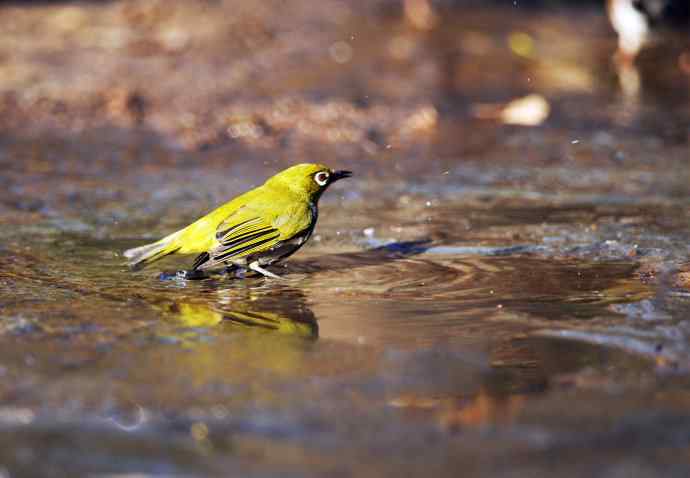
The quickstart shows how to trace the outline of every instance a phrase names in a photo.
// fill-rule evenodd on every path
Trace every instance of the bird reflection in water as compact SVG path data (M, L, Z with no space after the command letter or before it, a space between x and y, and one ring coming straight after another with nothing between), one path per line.
M282 288L279 293L268 294L266 290L238 289L217 289L212 295L204 294L197 297L190 297L161 304L157 306L176 322L185 327L196 328L220 327L224 329L251 330L282 334L311 339L318 339L318 324L312 311L308 308L303 294L295 289Z

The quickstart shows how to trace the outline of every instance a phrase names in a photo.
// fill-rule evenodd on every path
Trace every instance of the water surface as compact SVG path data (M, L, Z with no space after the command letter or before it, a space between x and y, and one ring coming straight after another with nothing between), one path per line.
M598 10L524 11L501 9L450 13L431 31L415 30L393 11L355 6L332 10L303 5L279 21L267 2L256 12L239 11L243 48L217 17L232 5L209 6L198 11L208 28L186 33L180 26L193 5L182 2L169 14L116 3L110 5L1 7L16 15L15 39L41 26L56 43L24 40L10 65L15 76L1 84L7 129L0 140L0 333L0 474L16 475L359 476L528 476L688 476L690 435L688 248L689 216L687 80L667 54L639 60L644 92L632 99L619 91L609 57L615 42ZM286 279L214 277L198 281L161 278L161 273L188 267L192 258L169 259L135 273L125 267L121 251L165 235L291 163L314 160L356 171L353 179L337 183L323 198L318 226L310 243L275 271ZM553 111L538 127L511 126L476 117L477 105L499 104L533 91L546 95ZM115 91L101 70L85 66L75 86L73 61L107 51L100 65L121 80ZM527 33L536 46L524 57L511 50L510 34ZM352 56L342 64L343 45L326 54L319 46L348 41ZM32 119L29 130L10 125L8 117ZM92 19L95 30L74 27ZM229 61L226 50L246 52ZM288 35L296 27L307 40Z

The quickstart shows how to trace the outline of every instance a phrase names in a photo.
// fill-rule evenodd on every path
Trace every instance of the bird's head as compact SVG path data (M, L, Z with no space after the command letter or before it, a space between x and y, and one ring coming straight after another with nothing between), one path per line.
M324 165L307 163L303 163L291 167L273 176L266 181L266 185L273 187L287 188L299 194L308 196L311 200L316 201L324 190L331 184L337 180L349 177L353 174L349 171L339 170L332 170Z

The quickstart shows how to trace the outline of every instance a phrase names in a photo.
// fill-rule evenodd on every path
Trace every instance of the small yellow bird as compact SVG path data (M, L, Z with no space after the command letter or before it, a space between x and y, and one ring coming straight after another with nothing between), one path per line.
M227 266L234 269L249 269L272 278L281 278L263 267L286 258L295 252L310 238L318 217L317 203L324 190L335 181L352 176L351 171L335 171L319 164L297 164L271 177L264 184L233 199L186 227L153 243L125 251L124 255L133 271L139 269L171 254L198 254L192 268L192 272ZM189 278L194 274L186 274Z

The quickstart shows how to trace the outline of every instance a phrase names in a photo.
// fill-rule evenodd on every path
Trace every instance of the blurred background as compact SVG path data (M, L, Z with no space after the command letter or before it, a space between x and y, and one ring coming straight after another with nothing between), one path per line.
M458 476L627 476L690 477L690 247L690 4L685 0L533 1L523 0L226 0L62 1L0 1L0 476ZM168 234L287 166L300 162L319 162L356 173L324 194L314 238L278 271L287 280L171 280L160 273L190 266L183 257L135 273L127 270L120 252Z
M365 2L244 2L240 1L176 2L2 2L3 29L1 82L3 131L30 134L44 131L79 132L102 127L148 130L168 146L196 151L239 143L253 149L275 148L287 155L314 143L340 146L331 154L374 157L391 142L403 147L413 140L429 139L448 117L464 120L485 120L508 124L541 124L553 113L551 124L557 127L585 122L576 115L584 108L589 121L606 120L630 126L645 123L643 97L675 105L688 102L687 2L669 0L586 2L548 1L474 1L385 0ZM509 101L531 94L527 102L506 110ZM668 134L687 139L685 124Z

